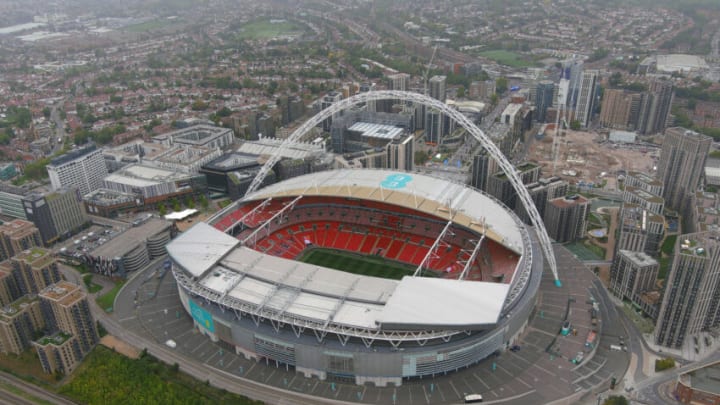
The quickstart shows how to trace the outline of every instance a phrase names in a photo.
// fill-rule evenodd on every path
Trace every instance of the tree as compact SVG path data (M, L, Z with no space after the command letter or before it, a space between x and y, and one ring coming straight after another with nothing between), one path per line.
M505 93L508 89L508 82L507 78L503 77L499 77L501 78L496 79L496 92L497 94L501 94Z
M185 206L189 208L195 208L195 202L192 196L187 196L185 200Z
M581 123L577 120L572 120L570 123L570 129L576 131L580 130L582 126L581 127Z
M204 211L208 209L209 203L207 198L203 193L199 198L199 202Z
M51 115L51 109L48 107L44 107L42 113L43 111L43 116L47 119L49 119Z
M603 405L629 405L629 403L627 399L623 396L614 395L609 397L603 402Z
M167 213L167 209L164 203L159 203L158 205L158 209L159 213L161 216L165 216Z
M655 362L655 371L657 372L662 371L676 367L675 366L675 360L672 358L667 358L661 359L657 359Z
M197 99L199 100L196 100L192 103L191 108L194 111L202 111L207 109L208 107L207 102L206 104L203 100Z
M491 95L490 100L492 106L496 106L498 104L499 100L499 98L497 94L495 93Z
M460 86L457 90L457 98L464 98L465 96L465 88L464 86Z
M171 201L171 204L173 211L180 211L181 208L180 203L177 198L173 198Z

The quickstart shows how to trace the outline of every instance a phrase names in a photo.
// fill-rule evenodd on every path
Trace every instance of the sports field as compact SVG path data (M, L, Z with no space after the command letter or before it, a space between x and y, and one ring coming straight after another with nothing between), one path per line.
M256 20L258 21L251 22L242 26L238 37L242 39L266 39L279 36L292 35L300 35L305 29L299 24L290 21L282 20Z
M498 63L504 65L517 68L521 68L534 66L534 64L523 57L523 55L514 52L503 50L488 50L480 52L480 56L486 57L486 58L494 60Z
M307 263L335 269L351 273L382 278L399 279L406 275L412 275L416 268L412 266L400 263L377 256L363 256L355 254L331 249L317 248L313 248L303 254L298 260ZM435 273L425 271L424 276L432 277Z

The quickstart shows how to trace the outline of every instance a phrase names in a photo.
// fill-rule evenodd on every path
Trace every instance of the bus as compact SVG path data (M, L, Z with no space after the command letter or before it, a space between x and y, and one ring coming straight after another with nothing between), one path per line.
M469 394L464 396L464 403L479 403L483 402L483 398L481 394Z

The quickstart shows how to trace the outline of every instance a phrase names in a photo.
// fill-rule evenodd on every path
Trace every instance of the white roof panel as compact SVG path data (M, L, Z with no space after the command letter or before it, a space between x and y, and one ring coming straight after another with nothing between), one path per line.
M196 224L168 244L167 249L169 255L176 263L196 278L201 276L226 254L240 243L237 239L224 233L205 223L200 222Z
M234 288L227 294L232 297L248 303L250 303L258 305L266 301L266 297L273 293L276 289L274 285L258 280L251 278L245 278Z
M302 317L323 321L327 321L330 317L334 309L339 303L339 299L321 296L310 293L301 293L294 301L292 305L286 310L287 313Z
M377 328L377 320L383 309L384 305L376 305L346 301L338 310L333 320L337 323L350 326L370 328L372 329Z
M509 284L461 281L450 279L422 278L405 276L385 306L378 319L382 329L425 329L429 327L442 327L459 330L478 329L493 325L497 322L509 289Z

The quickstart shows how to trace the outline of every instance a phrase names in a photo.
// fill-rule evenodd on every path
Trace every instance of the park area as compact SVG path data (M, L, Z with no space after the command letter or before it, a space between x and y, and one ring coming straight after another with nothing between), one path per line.
M169 366L160 362L152 356L143 352L139 359L131 359L102 346L97 346L87 357L68 383L59 389L59 393L67 396L80 403L97 404L146 404L150 403L163 404L259 404L259 402L215 388L205 382L199 381L180 371L178 365Z
M517 68L531 67L537 65L532 62L527 60L520 54L511 51L501 50L488 50L480 52L480 56L493 60L499 64Z
M303 262L361 275L400 280L404 276L414 274L415 267L403 264L386 259L382 257L366 256L362 256L350 253L329 249L314 248L304 253L299 260ZM434 275L434 273L426 272L425 276L429 276Z
M299 36L305 30L302 26L293 22L285 20L259 20L243 25L240 29L238 36L241 39L248 39L252 40L261 39L269 39L284 36Z

